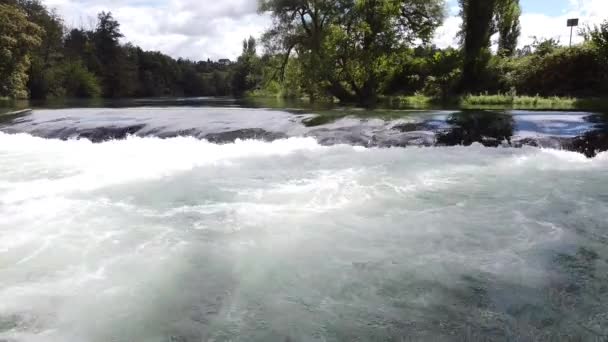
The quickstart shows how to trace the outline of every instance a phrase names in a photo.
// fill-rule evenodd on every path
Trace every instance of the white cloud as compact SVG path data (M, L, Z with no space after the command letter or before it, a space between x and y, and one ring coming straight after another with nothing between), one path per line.
M120 23L125 39L147 50L158 50L175 57L182 57L198 60L203 59L236 58L241 52L241 41L250 36L259 36L270 24L270 17L256 13L257 0L42 0L45 4L58 10L68 26L94 27L97 13L103 11L111 11ZM599 23L608 16L608 0L569 0L569 5L560 16L550 16L540 13L524 13L521 18L522 30L520 45L530 44L533 36L549 38L559 38L563 45L568 43L569 31L565 25L567 17L581 17L581 25ZM457 46L456 37L461 21L458 16L459 8L456 0L448 0L445 5L449 15L444 24L437 32L435 42L439 47ZM575 35L574 41L578 42L581 38Z
M450 16L446 18L443 24L436 32L434 42L437 46L441 48L445 48L449 46L454 46L458 45L457 36L456 36L460 28L462 21L459 16Z
M124 42L128 41L147 50L158 50L175 57L189 58L194 60L228 58L235 59L241 52L242 40L250 36L260 36L271 21L266 15L257 15L257 0L130 0L126 1L114 0L42 0L48 6L57 10L65 20L66 25L71 26L90 28L94 27L97 13L110 10L121 25L121 30L125 37Z
M521 23L522 31L521 37L519 41L520 46L531 44L534 38L532 37L545 38L553 38L557 39L564 45L569 44L570 31L566 24L567 18L580 18L580 27L587 25L597 25L608 18L608 0L570 0L569 7L564 9L561 15L555 16L551 16L541 13L523 13L520 19ZM435 40L438 47L456 46L456 37L461 21L454 10L453 5L454 1L450 0L449 3L451 16L447 18L443 25L437 32ZM582 41L582 37L578 36L576 27L573 36L573 43L577 43Z
M520 41L520 45L524 45L529 44L533 41L533 37L552 38L558 39L564 45L568 45L570 38L570 30L566 24L568 18L580 18L579 28L574 28L572 43L578 43L582 41L582 37L578 36L578 29L588 25L598 25L604 20L608 19L608 1L604 0L570 0L570 7L559 16L548 16L543 14L533 13L524 13L521 18L522 26L522 35Z

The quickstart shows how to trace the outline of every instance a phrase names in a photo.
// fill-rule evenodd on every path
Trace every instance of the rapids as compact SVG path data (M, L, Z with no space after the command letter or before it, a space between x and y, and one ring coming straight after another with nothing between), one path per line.
M322 144L317 136L286 136L263 140L239 139L221 144L191 136L160 137L128 135L121 140L50 139L37 133L0 133L0 341L123 342L258 341L548 340L569 339L596 340L608 338L608 153L600 152L594 159L575 152L531 147L485 147L474 141L471 146L383 148L342 143Z

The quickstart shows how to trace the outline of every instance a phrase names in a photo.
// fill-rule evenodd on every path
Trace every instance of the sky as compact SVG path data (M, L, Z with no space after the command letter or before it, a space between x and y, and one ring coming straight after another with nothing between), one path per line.
M242 40L250 36L258 37L271 23L270 16L256 13L257 0L42 0L45 4L54 9L63 17L67 26L74 27L94 28L96 20L96 13L110 10L120 23L125 42L131 42L147 50L160 51L176 58L180 57L198 60L228 58L234 60L241 52ZM556 38L563 44L568 44L570 32L566 25L567 18L581 18L581 25L598 24L608 17L608 0L520 0L523 11L521 19L522 33L519 44L522 46L533 42L533 37ZM446 10L448 14L443 26L437 30L434 42L439 48L456 45L455 36L460 25L459 10L457 0L446 0ZM574 41L578 42L582 39L575 34Z

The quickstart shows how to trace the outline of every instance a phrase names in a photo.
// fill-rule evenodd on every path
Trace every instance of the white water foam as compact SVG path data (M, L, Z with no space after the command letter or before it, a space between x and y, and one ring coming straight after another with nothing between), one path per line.
M495 298L503 298L510 289L517 303L516 286L540 293L555 280L549 256L602 233L600 218L608 215L608 154L589 159L572 152L529 148L519 149L473 147L370 149L343 145L326 147L309 138L295 138L271 142L247 141L218 145L190 138L138 138L94 144L87 141L63 141L0 133L0 341L168 341L235 340L337 340L389 336L384 328L406 317L418 326L424 338L441 338L446 333L425 328L442 313L428 310L454 298L449 294L462 288L464 279L480 278L494 285ZM489 313L456 301L470 317L507 315L499 306Z

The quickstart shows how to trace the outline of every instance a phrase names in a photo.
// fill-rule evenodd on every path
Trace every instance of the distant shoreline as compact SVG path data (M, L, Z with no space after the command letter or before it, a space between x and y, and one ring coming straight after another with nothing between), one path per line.
M608 98L598 97L553 97L531 96L514 96L499 94L497 95L475 95L455 96L442 99L423 95L395 96L383 96L374 108L381 109L443 109L514 110L558 110L591 111L608 112ZM66 106L77 107L81 105L87 106L103 106L121 103L121 107L129 107L130 102L134 106L140 106L150 101L161 100L170 101L176 99L186 103L190 100L196 100L200 97L166 97L144 98L135 97L114 99L98 97L99 98L54 98L46 100L22 100L0 99L0 113L7 114L13 114L17 111L31 110L31 108L60 107ZM291 108L295 105L305 108L321 108L339 106L362 108L355 103L344 103L328 101L317 101L313 103L306 98L290 99L270 94L254 93L239 98L213 97L208 99L243 101L260 107L281 108Z

